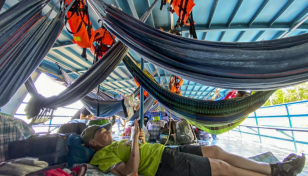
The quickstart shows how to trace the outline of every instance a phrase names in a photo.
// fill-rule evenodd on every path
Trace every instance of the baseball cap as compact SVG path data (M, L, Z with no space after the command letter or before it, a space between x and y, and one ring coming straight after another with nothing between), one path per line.
M104 128L108 131L110 131L112 126L111 125L110 123L100 126L98 125L93 125L88 127L82 132L80 136L82 140L85 144L89 144L90 138L91 140L94 136L97 130Z

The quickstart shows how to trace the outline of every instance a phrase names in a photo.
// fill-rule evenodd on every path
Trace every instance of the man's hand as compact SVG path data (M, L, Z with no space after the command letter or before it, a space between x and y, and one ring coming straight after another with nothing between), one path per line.
M139 140L141 140L141 143L146 143L145 138L145 134L143 130L144 129L140 129Z

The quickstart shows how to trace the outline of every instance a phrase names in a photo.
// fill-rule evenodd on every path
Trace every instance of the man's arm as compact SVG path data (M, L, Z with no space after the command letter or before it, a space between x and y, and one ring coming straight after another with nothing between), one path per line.
M132 142L131 153L129 159L127 163L122 163L117 166L113 169L110 171L114 174L118 175L122 175L126 176L134 172L137 172L138 174L138 170L140 162L139 145L139 140L138 142L139 136L139 125L137 120L135 120L135 127L134 131L132 131L133 138Z

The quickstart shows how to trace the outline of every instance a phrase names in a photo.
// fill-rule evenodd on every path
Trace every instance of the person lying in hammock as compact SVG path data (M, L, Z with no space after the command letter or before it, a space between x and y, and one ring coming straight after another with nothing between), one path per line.
M293 155L289 155L285 162L275 164L259 163L234 154L229 153L217 146L192 146L188 145L175 148L170 148L157 143L151 144L145 142L145 136L143 131L139 129L139 125L137 120L134 121L136 129L132 131L133 141L126 140L118 141L113 141L110 133L111 125L99 126L91 126L85 129L81 135L83 142L96 151L90 163L97 166L102 171L106 173L110 172L117 175L126 176L137 172L142 175L147 176L152 176L156 175L161 176L207 176L226 175L231 176L235 175L252 176L266 176L264 175L284 176L295 175L301 172L305 163L305 156Z

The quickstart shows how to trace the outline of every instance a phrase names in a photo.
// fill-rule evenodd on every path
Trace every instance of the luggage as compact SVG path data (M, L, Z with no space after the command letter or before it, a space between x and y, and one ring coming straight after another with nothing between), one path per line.
M16 141L23 140L35 133L34 132L34 130L22 120L18 119L6 114L0 113L0 127L1 131L0 138L0 162L5 161L7 158L8 143L11 142Z
M196 143L197 141L196 135L195 134L191 126L186 120L182 119L180 121L176 123L176 143L181 145L186 144Z
M164 126L165 122L160 120L158 121L149 121L147 125L147 128L150 135L150 141L155 141L159 138L161 130L163 130L161 129L165 127ZM156 117L154 118L153 116L154 120ZM159 116L158 117L159 119Z
M82 141L79 135L73 134L72 134L68 137L67 141L67 145L69 150L67 157L67 161L68 167L72 167L73 165L74 164L89 163L95 153L93 150L85 146Z
M95 120L91 120L88 122L88 126L97 125L102 126L100 125L104 125L110 122L108 121L110 120L105 119L99 119Z
M36 136L32 136L26 140L10 142L8 145L8 158L6 159L14 159L24 157L31 157L38 158L42 161L46 161L49 165L50 166L58 164L65 163L67 158L68 149L66 143L67 136L66 136L62 134L53 134L49 135L50 134L46 135Z
M64 124L59 128L58 133L75 133L79 135L80 135L85 128L86 128L86 124L85 123L81 123L77 122L79 123L70 123Z

